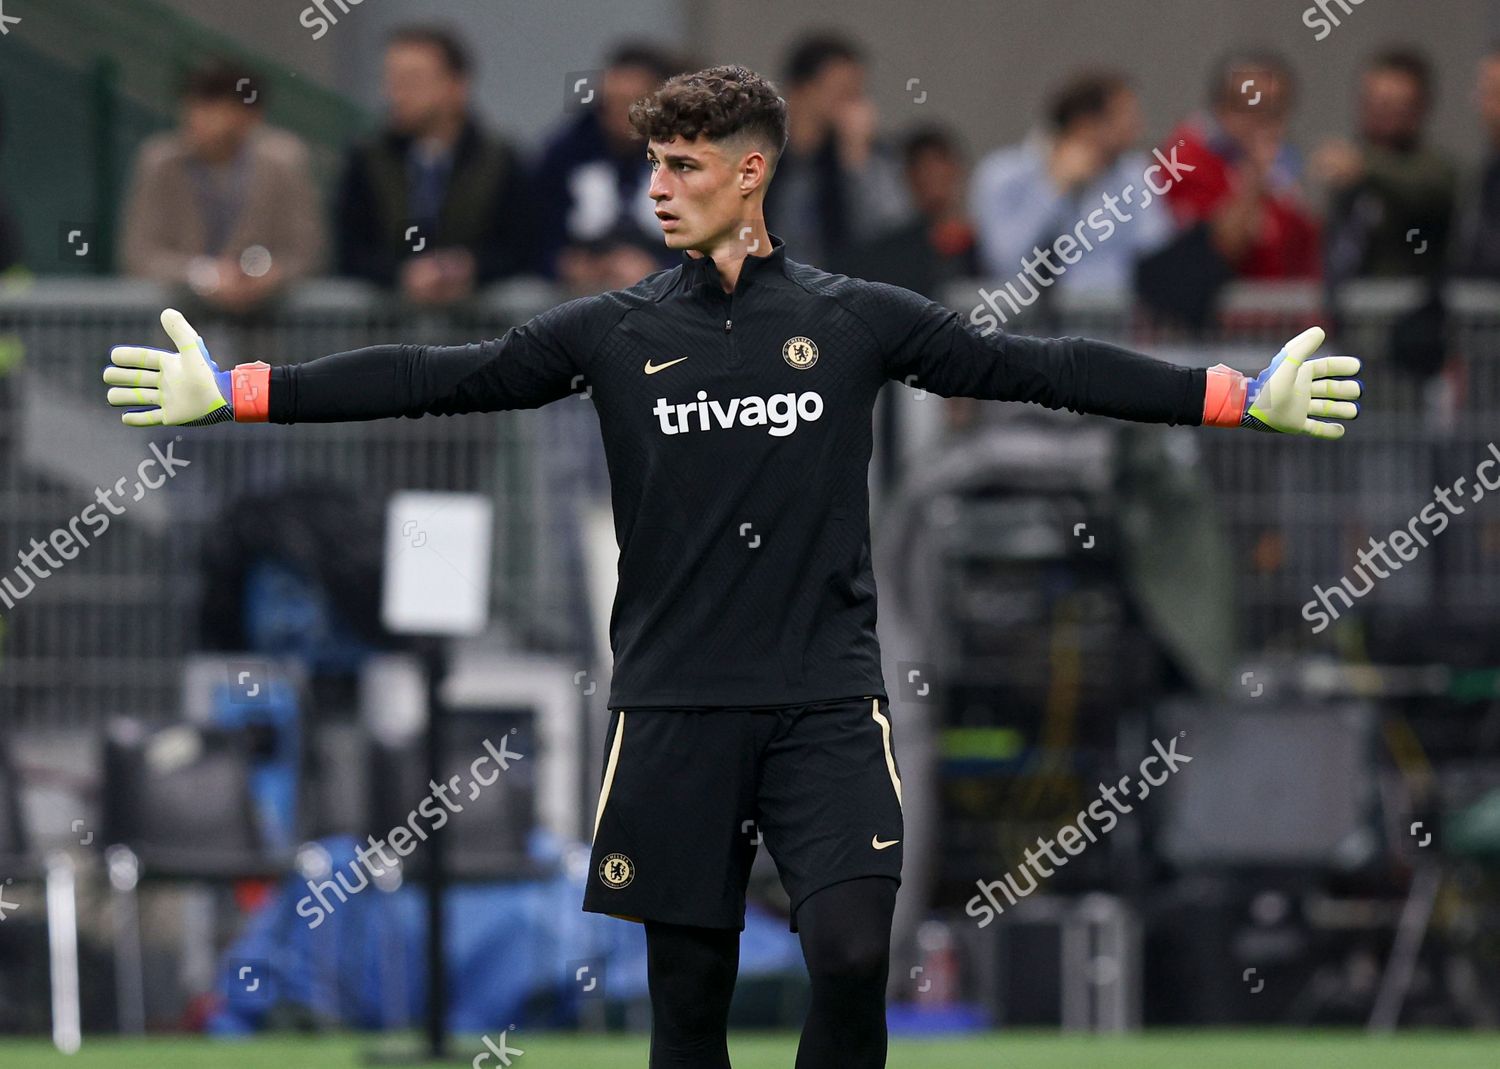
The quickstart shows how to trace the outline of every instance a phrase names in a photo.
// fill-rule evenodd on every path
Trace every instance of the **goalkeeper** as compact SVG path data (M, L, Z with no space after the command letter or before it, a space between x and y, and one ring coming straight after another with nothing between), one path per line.
M764 223L763 196L788 138L786 104L760 75L734 65L675 76L630 109L654 173L650 189L665 241L683 260L627 289L566 302L491 340L460 346L383 345L274 368L256 362L221 371L184 317L170 309L161 317L175 349L116 348L103 378L129 426L323 422L529 409L587 390L597 409L610 475L620 574L609 633L614 657L609 728L584 909L645 923L653 1019L650 1067L728 1067L726 1027L751 862L761 836L779 869L811 979L811 1001L797 1056L797 1069L868 1069L886 1064L885 997L892 914L902 866L901 785L877 640L867 484L875 397L889 379L943 395L1018 401L1136 421L1228 427L1337 439L1358 412L1357 358L1313 355L1324 335L1314 327L1293 338L1253 380L1227 367L1184 368L1104 342L980 334L953 312L906 289L834 275L795 261Z

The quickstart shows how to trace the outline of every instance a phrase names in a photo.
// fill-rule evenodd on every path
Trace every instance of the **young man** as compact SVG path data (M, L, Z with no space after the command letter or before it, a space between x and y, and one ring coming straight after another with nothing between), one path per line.
M484 129L472 110L473 60L460 38L442 27L404 26L391 33L384 56L383 81L387 113L385 129L349 151L336 205L339 272L394 288L412 305L444 307L470 297L476 289L521 271L529 252L525 213L514 210L528 182L519 153L509 142Z
M1084 70L1072 76L1053 93L1047 107L1045 125L1018 144L993 150L976 167L969 194L971 212L977 226L980 262L985 275L1004 280L1025 279L1024 264L1106 203L1130 197L1123 211L1100 213L1088 227L1101 240L1076 264L1042 285L1071 293L1129 293L1135 264L1168 240L1172 227L1169 210L1163 205L1152 208L1126 191L1143 190L1143 177L1154 161L1137 147L1144 127L1138 95L1125 76L1106 70ZM1036 299L1037 288L1028 281L1017 281Z
M325 222L309 149L298 137L264 122L267 91L259 75L234 58L208 58L185 74L179 89L180 110L178 128L146 138L137 155L124 215L120 263L126 275L189 287L205 302L232 315L250 312L322 267L327 243Z
M1327 278L1339 283L1354 277L1440 277L1451 256L1450 231L1457 198L1458 168L1445 152L1430 145L1425 134L1435 92L1433 68L1420 52L1399 46L1372 57L1360 76L1357 142L1331 138L1314 154L1311 170L1327 185L1330 196L1324 243Z
M1461 213L1456 271L1464 277L1500 279L1500 42L1496 42L1480 63L1472 99L1481 120L1485 145L1483 161L1468 190Z
M612 635L611 724L585 909L645 922L653 1013L651 1067L728 1067L725 1033L753 846L762 834L788 890L811 978L811 1003L796 1066L872 1068L885 1064L884 1000L891 921L902 858L901 786L876 635L866 487L875 396L889 378L948 396L1021 400L1142 421L1251 427L1337 439L1357 412L1356 358L1307 359L1323 335L1316 327L1296 338L1255 381L1224 367L1188 369L1086 339L1042 340L974 332L952 312L905 289L838 276L793 261L764 223L762 197L786 138L786 102L756 73L732 65L674 77L631 109L654 173L650 191L667 245L684 253L682 263L627 289L565 303L494 340L457 347L382 346L271 369L260 362L218 372L192 328L173 310L162 315L177 352L117 347L105 376L111 405L153 407L122 416L130 426L183 425L228 421L313 422L533 408L590 387L605 441L620 559Z

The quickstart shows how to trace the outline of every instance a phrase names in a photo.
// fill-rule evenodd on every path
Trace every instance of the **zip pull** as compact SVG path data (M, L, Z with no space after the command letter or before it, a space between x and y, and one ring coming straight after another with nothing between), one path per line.
M732 327L732 319L727 318L725 322L724 329L726 333L730 332Z

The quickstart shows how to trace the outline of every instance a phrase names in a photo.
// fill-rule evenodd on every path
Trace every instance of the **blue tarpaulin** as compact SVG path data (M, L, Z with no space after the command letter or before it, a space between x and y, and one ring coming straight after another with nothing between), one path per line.
M548 879L454 885L447 893L446 959L449 967L449 1030L475 1034L496 1028L567 1027L577 1024L579 1007L587 998L630 999L646 997L644 928L639 924L581 911L588 856L587 845L573 843L561 849L554 838L539 831L532 836L533 856L556 860L556 875ZM263 908L249 918L244 931L224 956L218 986L223 1001L208 1021L208 1031L226 1036L264 1029L274 1014L294 1010L330 1025L367 1029L409 1027L422 1018L425 995L425 904L423 887L409 884L388 892L371 885L341 901L325 892L333 910L313 908L307 881L290 875ZM786 920L752 906L741 939L741 977L797 971L803 968L798 938L787 930ZM355 887L355 839L324 839L334 867Z

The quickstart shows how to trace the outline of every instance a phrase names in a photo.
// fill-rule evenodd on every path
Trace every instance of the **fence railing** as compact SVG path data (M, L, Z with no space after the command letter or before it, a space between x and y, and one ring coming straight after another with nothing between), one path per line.
M100 372L114 343L164 344L157 316L172 296L152 284L83 279L58 280L0 293L0 577L20 585L19 556L77 524L100 490L136 478L137 465L170 442L187 465L165 485L126 502L105 530L9 609L0 601L0 711L12 726L84 726L117 714L167 718L176 712L181 655L199 648L203 553L231 501L296 486L322 485L347 492L364 513L380 514L391 491L440 488L485 493L496 503L493 618L521 644L554 649L587 650L574 506L581 496L605 490L601 446L591 403L569 399L535 412L276 428L220 426L175 433L128 431L104 403ZM1366 405L1348 440L1337 445L1281 436L1182 430L1197 449L1234 548L1243 651L1331 648L1332 630L1316 635L1299 611L1317 584L1327 588L1350 572L1367 537L1408 527L1438 487L1472 473L1500 436L1500 290L1457 286L1449 294L1445 370L1425 377L1392 363L1390 337L1419 295L1377 287L1346 294L1328 349L1365 356ZM360 285L322 281L304 287L268 315L240 322L193 316L223 366L257 358L278 364L387 341L450 342L497 336L556 299L546 288L512 285L451 314L419 313ZM1315 290L1232 293L1222 328L1206 339L1161 333L1116 304L1058 305L1057 332L1101 337L1192 364L1226 362L1253 373L1285 339L1322 316ZM1500 489L1459 516L1413 561L1356 606L1473 614L1500 606L1500 496ZM975 300L972 286L947 295L963 315Z

